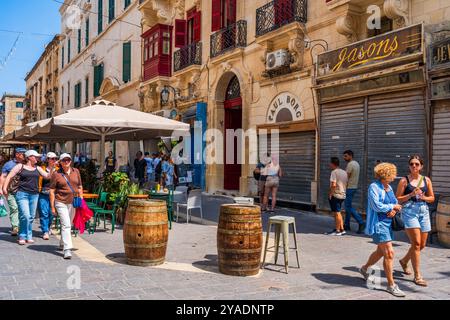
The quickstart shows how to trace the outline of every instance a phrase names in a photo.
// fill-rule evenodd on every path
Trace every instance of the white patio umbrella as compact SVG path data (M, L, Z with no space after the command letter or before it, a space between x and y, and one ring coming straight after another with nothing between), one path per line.
M188 124L147 113L117 106L109 101L100 100L87 107L71 111L53 118L31 123L16 132L16 139L30 139L42 141L96 141L100 140L101 144L100 150L101 154L101 159L105 158L104 149L106 140L132 141L144 140L159 137L171 136L174 132L179 135L182 133L190 130L190 125Z

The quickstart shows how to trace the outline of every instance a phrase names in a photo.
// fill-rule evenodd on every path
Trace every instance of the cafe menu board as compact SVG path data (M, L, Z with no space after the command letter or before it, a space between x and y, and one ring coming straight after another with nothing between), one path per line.
M430 46L430 54L429 54L431 61L431 66L432 68L437 67L444 66L442 65L450 64L450 38L443 40L436 43Z
M388 61L414 54L423 53L423 29L422 24L419 24L364 40L341 48L323 53L318 56L317 71L317 76L321 76L333 74L355 69L376 63Z

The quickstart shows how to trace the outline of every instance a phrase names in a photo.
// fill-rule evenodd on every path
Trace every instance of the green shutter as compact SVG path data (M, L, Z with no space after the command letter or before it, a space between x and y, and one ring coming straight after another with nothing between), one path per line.
M71 41L72 40L68 39L68 49L67 47L68 53L68 63L70 63L71 59Z
M125 9L131 4L131 0L125 0L125 2L124 9Z
M130 81L131 81L131 42L127 42L123 44L123 82L126 83Z
M79 83L75 85L75 108L79 108L81 105L81 83Z
M103 64L101 64L99 65L94 67L94 97L96 97L100 96L100 91L101 85L103 81L104 73L104 68Z
M61 56L61 68L64 68L64 66L65 52L64 47L62 47Z
M89 101L89 78L86 78L85 81L85 103L87 104Z
M81 29L82 28L78 29L78 46L77 48L79 54L81 51Z
M115 16L115 0L109 0L109 23L110 23L114 20Z
M89 44L89 32L90 34L89 26L90 28L89 21L89 17L86 21L86 29L85 40L86 38L85 42L86 48Z
M98 34L100 34L103 30L103 0L98 0L98 15L97 13L98 19Z

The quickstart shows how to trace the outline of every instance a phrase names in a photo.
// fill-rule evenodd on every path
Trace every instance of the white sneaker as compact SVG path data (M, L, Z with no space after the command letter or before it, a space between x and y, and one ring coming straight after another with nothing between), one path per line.
M393 286L388 286L386 290L386 291L390 293L396 297L404 297L406 296L404 292L399 289L398 285L394 284Z
M64 259L68 260L72 258L72 255L71 250L64 250Z

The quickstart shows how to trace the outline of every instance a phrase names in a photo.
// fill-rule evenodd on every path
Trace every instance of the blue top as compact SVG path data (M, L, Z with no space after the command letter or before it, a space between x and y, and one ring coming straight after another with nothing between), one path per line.
M377 181L372 183L369 187L368 194L367 217L365 233L368 235L373 235L375 231L375 226L379 220L379 214L385 215L394 209L394 205L398 204L398 201L393 191L391 186L389 186L389 191L385 192L383 184L379 181Z
M165 169L167 170L163 171L164 172L166 173L166 185L170 186L173 185L174 181L174 166L169 163L168 163Z
M156 168L161 161L161 160L160 158L157 158L153 159L153 169L157 169Z
M146 158L148 157L144 158L146 160L147 164L147 173L153 173L154 169L153 165L154 159L152 158Z
M16 161L16 158L5 163L2 169L2 174L9 174L12 170L19 162Z

